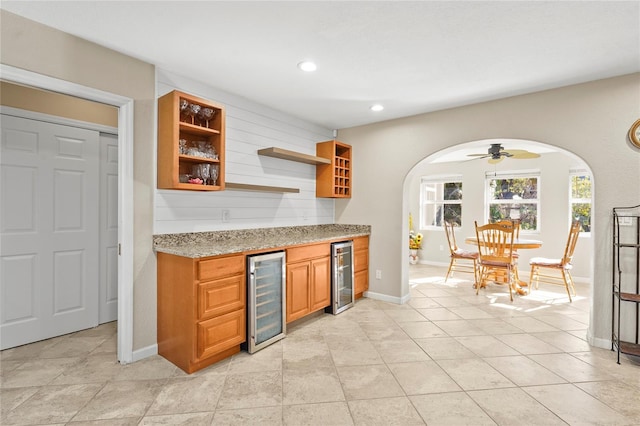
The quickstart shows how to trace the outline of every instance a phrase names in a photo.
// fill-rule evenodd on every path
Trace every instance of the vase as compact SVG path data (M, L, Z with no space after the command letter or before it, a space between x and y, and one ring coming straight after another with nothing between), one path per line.
M414 249L410 249L409 263L413 265L418 263L418 250Z

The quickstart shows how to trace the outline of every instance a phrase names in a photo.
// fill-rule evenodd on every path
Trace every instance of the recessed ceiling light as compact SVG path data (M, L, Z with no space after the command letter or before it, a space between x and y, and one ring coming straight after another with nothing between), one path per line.
M316 71L317 67L315 63L311 61L302 61L297 65L300 70L307 72L311 72Z
M370 109L373 111L378 112L384 110L384 106L380 104L375 104L370 107Z

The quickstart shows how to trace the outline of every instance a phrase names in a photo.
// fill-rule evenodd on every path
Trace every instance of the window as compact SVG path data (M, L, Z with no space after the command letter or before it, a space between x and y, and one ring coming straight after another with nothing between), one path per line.
M420 219L421 229L426 229L430 227L437 227L442 228L444 220L452 222L460 227L462 223L461 212L462 214L462 179L460 175L455 177L441 178L437 179L431 178L423 178L421 185L421 202Z
M539 173L535 174L493 175L487 178L488 210L488 214L490 222L494 222L502 219L519 219L523 231L539 231Z
M581 221L581 232L590 232L591 212L591 176L583 172L572 172L570 176L570 221L577 220Z

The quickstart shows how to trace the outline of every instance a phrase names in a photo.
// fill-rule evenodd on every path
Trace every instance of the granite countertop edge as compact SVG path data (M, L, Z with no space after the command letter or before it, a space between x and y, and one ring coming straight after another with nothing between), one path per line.
M297 245L328 241L338 241L363 236L371 235L371 225L335 225L317 225L269 228L262 228L220 231L173 234L161 234L153 236L153 245L154 251L190 258L199 258L247 252L275 250Z

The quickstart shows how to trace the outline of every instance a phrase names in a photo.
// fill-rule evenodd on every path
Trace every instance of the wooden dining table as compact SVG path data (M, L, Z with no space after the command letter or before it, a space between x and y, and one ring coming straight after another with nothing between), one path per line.
M527 239L517 238L513 243L513 250L524 249L536 249L542 247L542 241L533 239ZM465 243L476 246L478 245L477 237L473 236L474 237L469 237L465 238Z
M542 247L542 241L533 239L528 239L518 238L513 241L513 247L514 253L520 249L536 249ZM525 294L524 290L520 287L528 287L528 283L524 281L520 280L517 268L516 266L516 271L515 273L518 281L518 285L515 290L521 295ZM465 243L476 246L478 246L478 241L476 236L471 237L465 237Z

